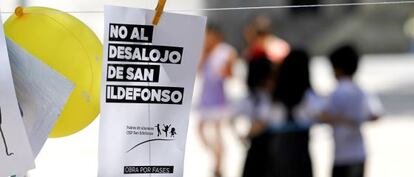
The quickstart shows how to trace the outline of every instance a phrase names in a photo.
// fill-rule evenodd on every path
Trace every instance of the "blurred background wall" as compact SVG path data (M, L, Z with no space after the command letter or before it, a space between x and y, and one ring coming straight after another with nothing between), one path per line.
M309 48L312 54L324 54L339 43L348 42L354 43L365 53L398 53L407 51L409 47L409 41L404 33L403 26L407 19L414 14L413 6L407 5L395 5L389 6L379 5L369 6L332 7L316 8L278 9L213 12L208 13L210 20L221 25L226 34L228 40L240 49L244 47L244 43L241 32L244 26L251 20L253 16L266 16L271 18L273 22L273 32L294 46ZM240 0L205 0L206 8L221 7L266 6L277 5L299 5L323 3L346 3L361 2L360 0L280 0L276 1L264 0L256 0L252 1ZM372 0L363 2L381 2Z

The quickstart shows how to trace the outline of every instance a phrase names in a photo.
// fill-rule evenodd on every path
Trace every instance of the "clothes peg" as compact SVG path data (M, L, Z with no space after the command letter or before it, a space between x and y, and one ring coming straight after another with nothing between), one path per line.
M161 17L164 10L165 5L167 0L159 0L158 3L158 4L155 10L155 14L153 18L152 24L155 26L156 24L157 26L159 22Z

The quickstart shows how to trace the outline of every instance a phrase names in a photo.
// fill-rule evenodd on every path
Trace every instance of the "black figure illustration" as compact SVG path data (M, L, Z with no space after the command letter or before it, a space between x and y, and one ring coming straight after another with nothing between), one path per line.
M161 131L160 124L158 124L155 126L157 129L157 133L158 131L157 137L159 137L160 136L162 132Z
M163 129L160 124L158 124L155 126L157 129L157 133L158 131L157 137L162 136L162 132L164 132L166 138L159 138L151 139L141 142L140 142L131 148L127 151L125 152L128 153L138 147L144 144L155 141L174 141L174 139L173 139L177 133L175 127L172 127L171 124L167 125L163 124ZM170 134L170 138L168 138L169 136Z
M7 156L11 156L15 154L13 153L9 153L8 147L3 131L1 126L2 124L2 120L1 107L0 110L0 133L5 147L5 151Z
M174 137L177 133L176 134L176 129L173 127L170 132L171 137L174 138Z
M169 125L164 125L163 123L164 129L163 130L165 133L166 137L168 137L168 132L171 126L171 124Z

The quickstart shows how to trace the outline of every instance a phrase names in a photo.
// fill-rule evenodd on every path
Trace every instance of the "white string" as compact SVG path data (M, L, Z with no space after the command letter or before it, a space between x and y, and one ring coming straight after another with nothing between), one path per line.
M178 12L195 11L226 11L247 10L254 10L275 9L279 9L300 8L305 8L326 7L336 7L353 6L357 6L378 5L389 5L410 4L414 4L414 0L409 0L411 1L396 1L376 2L369 2L349 3L336 3L305 5L293 5L273 6L261 6L243 7L239 7L219 8L214 8L194 9L189 9L171 10L167 10L170 11Z
M410 4L414 4L414 0L409 0L405 1L394 1L372 2L367 2L345 3L333 3L321 4L299 5L288 5L266 6L252 6L244 7L212 8L190 9L169 9L165 11L174 12L179 12L200 11L232 11L251 10L255 10L276 9L282 9L303 8L328 7L334 7L355 6L380 5L397 5ZM103 13L103 11L99 11L97 10L95 11L64 11L67 13L74 13L72 14L81 13ZM1 13L8 14L13 13L15 12L0 12Z

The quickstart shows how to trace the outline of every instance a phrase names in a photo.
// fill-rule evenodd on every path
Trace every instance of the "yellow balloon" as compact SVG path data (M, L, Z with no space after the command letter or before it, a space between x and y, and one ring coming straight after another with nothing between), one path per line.
M10 17L5 23L5 35L34 56L41 60L55 70L63 75L75 84L74 90L71 94L66 105L49 137L64 137L75 133L81 130L87 126L96 118L99 113L100 81L101 76L102 52L102 44L91 29L79 20L67 13L53 9L41 7L30 7L22 9L17 9L15 14Z

